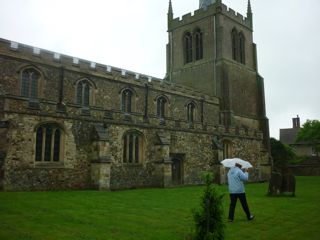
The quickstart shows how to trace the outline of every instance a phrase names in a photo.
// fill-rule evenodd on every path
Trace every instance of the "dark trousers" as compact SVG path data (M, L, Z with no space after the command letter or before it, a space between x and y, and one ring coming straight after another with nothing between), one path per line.
M233 220L234 218L234 214L237 201L238 197L240 201L243 209L246 214L247 218L249 219L251 214L248 206L245 193L240 193L238 194L230 194L230 200L229 215L229 220Z

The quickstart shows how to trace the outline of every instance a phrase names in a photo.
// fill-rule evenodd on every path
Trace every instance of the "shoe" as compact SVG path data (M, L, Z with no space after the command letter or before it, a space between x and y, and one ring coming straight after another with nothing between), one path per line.
M233 222L233 219L228 219L228 222Z
M250 215L250 218L249 216L248 221L250 221L254 219L256 217L254 215Z

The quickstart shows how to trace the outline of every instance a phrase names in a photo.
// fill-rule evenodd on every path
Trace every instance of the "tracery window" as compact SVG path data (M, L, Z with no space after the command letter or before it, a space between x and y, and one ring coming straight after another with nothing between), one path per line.
M203 58L203 35L200 29L197 29L195 33L196 44L195 48L196 52L196 57L195 55L196 60L199 60Z
M193 49L192 48L192 36L190 32L187 32L184 36L184 51L185 63L189 63L192 62L193 58L192 53Z
M21 76L21 96L26 97L28 97L34 99L38 98L38 94L40 78L40 73L34 69L33 68L29 68L24 70L23 69Z
M92 87L91 83L86 79L85 79L83 80L82 80L77 83L76 92L76 100L77 104L79 104L83 106L89 106L90 104L90 99L91 95Z
M131 90L127 89L122 92L122 111L126 113L131 113L132 111L132 98L133 94Z
M142 162L143 154L143 137L141 133L137 132L133 131L135 132L127 132L123 137L123 162L126 163L140 163Z
M47 124L39 126L36 130L36 138L35 161L38 162L57 162L61 161L61 154L62 138L63 132L57 125L53 124Z

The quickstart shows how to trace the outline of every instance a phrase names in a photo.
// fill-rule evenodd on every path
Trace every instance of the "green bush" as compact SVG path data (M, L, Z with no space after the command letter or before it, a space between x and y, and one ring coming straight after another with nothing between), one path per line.
M193 215L195 223L195 235L194 240L224 240L224 233L223 212L223 202L222 204L223 195L219 193L213 184L213 175L210 173L205 173L202 177L206 184L206 187L203 194L201 198L201 205L200 209L194 211Z

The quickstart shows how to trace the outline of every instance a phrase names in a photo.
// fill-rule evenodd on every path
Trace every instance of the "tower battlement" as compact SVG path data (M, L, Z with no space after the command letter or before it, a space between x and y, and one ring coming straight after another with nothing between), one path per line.
M194 11L186 14L181 17L175 18L173 20L169 21L169 30L172 29L178 28L182 26L187 25L193 22L199 21L204 18L209 17L213 15L221 14L241 24L246 27L251 29L251 21L246 17L232 9L227 7L225 4L217 2L205 8L201 8Z

